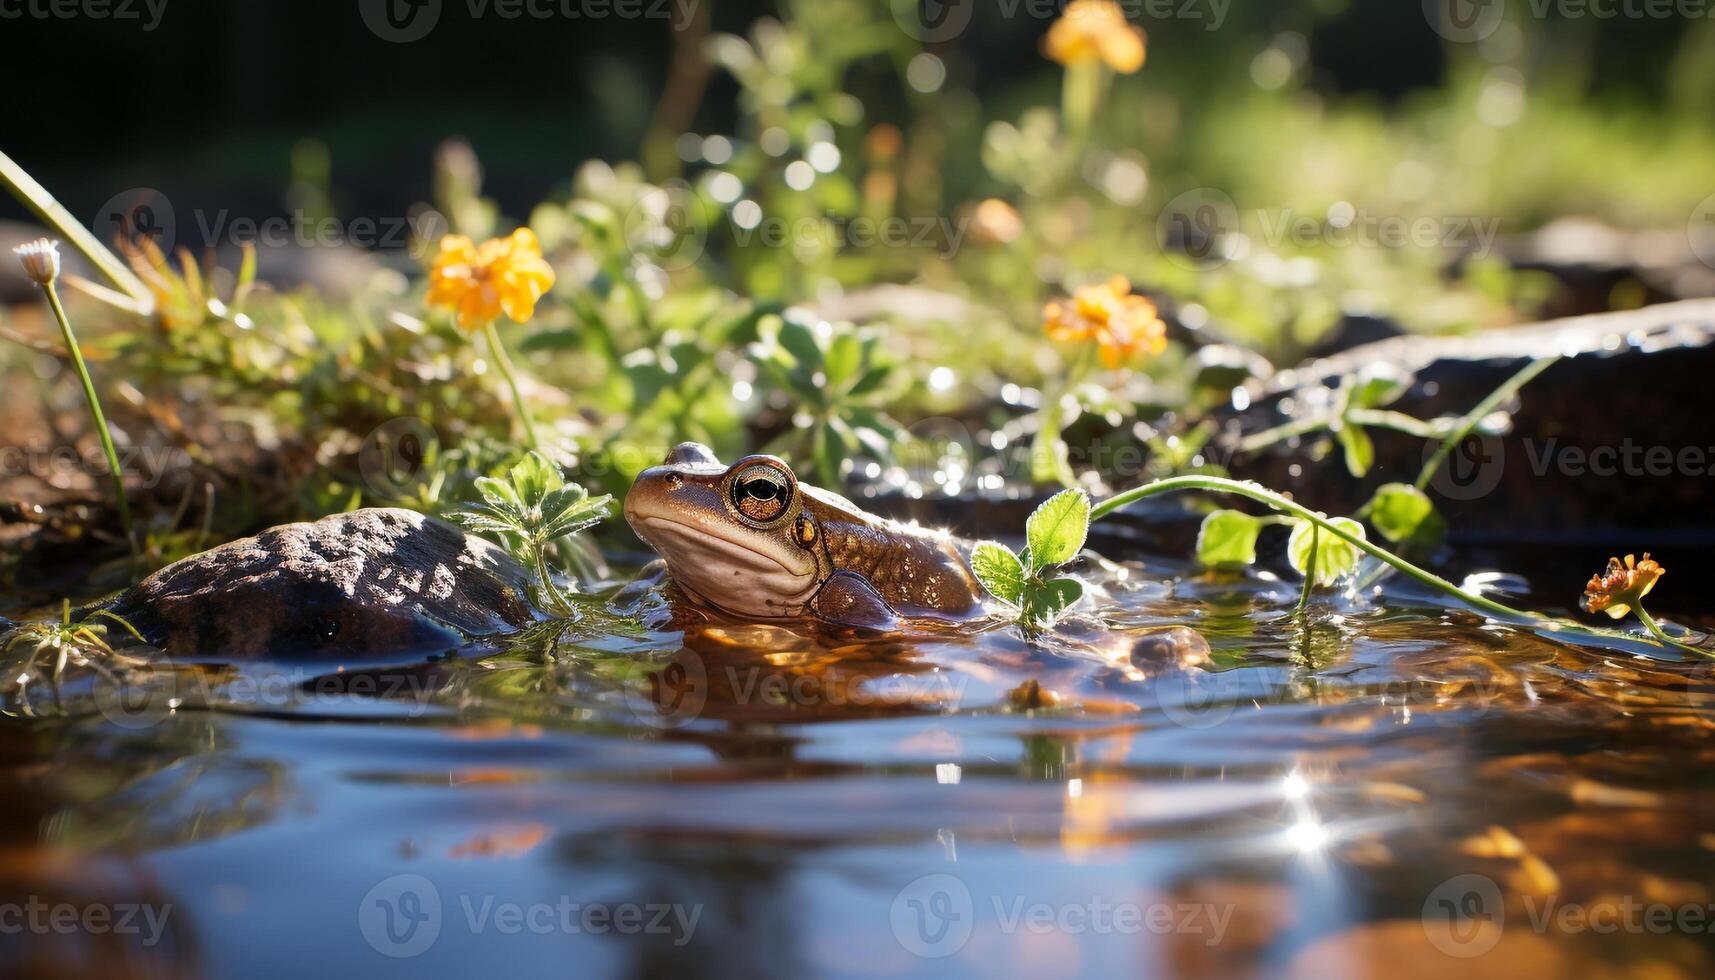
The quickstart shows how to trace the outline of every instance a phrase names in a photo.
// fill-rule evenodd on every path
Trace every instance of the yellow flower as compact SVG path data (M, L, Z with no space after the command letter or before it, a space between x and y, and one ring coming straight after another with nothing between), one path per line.
M1655 561L1646 552L1640 562L1632 555L1627 555L1623 563L1617 558L1611 558L1603 575L1592 576L1580 603L1582 609L1589 613L1605 612L1614 619L1621 619L1638 606L1666 570Z
M1045 328L1051 340L1096 342L1103 365L1114 368L1140 353L1159 355L1166 347L1165 325L1158 315L1155 305L1146 297L1131 294L1129 282L1123 276L1115 276L1108 282L1079 288L1070 302L1050 302L1044 309Z
M544 260L535 235L527 228L519 228L506 238L486 240L479 248L467 236L445 235L430 271L431 286L425 302L455 311L460 328L473 333L503 314L522 324L532 318L536 303L553 285L556 277L552 267Z
M1115 73L1134 74L1143 66L1146 55L1146 33L1127 20L1124 12L1114 0L1073 0L1050 28L1044 40L1044 50L1049 58L1067 67L1099 61L1106 63Z

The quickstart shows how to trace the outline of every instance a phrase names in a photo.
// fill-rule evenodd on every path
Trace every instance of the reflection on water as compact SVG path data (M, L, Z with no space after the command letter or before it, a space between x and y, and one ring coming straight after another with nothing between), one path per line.
M617 629L604 620L523 639L502 655L328 679L252 666L156 676L172 697L130 701L69 681L58 714L11 724L0 761L5 797L0 874L0 960L26 974L282 975L359 968L367 973L654 974L1357 976L1707 976L1715 966L1715 670L1705 663L1647 660L1629 649L1581 649L1437 608L1406 592L1373 603L1333 598L1296 617L1296 585L1261 576L1211 575L1157 563L1092 567L1102 604L1038 643L1000 623L869 638L802 625L747 625L625 594L643 626ZM153 909L161 928L152 934L4 917L35 907Z

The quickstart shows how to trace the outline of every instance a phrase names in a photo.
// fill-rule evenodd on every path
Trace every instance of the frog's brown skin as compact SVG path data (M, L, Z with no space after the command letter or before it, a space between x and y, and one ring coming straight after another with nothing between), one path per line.
M626 498L623 512L634 531L663 557L678 587L705 603L732 614L753 619L815 618L834 624L884 630L896 627L901 616L960 619L979 613L984 591L948 535L872 516L837 494L800 484L784 462L773 456L751 456L725 467L706 446L688 442L675 448L663 463L640 474Z

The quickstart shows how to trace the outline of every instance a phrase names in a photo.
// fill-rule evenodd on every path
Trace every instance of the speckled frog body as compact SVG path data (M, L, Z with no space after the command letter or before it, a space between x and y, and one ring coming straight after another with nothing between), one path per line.
M635 532L662 556L675 583L694 598L738 617L775 620L808 617L839 625L881 630L897 627L901 618L962 619L979 613L984 592L949 535L872 516L839 495L800 483L784 461L767 455L749 456L727 467L706 446L686 442L672 451L663 463L640 474L626 498L623 512Z

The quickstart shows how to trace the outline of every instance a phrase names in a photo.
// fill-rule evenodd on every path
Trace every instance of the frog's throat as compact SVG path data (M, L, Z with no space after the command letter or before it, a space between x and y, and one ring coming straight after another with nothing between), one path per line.
M665 560L676 583L710 605L737 614L757 617L782 618L800 615L821 584L815 559L808 551L779 549L759 550L753 545L723 536L719 528L680 522L662 515L638 515L636 530Z

